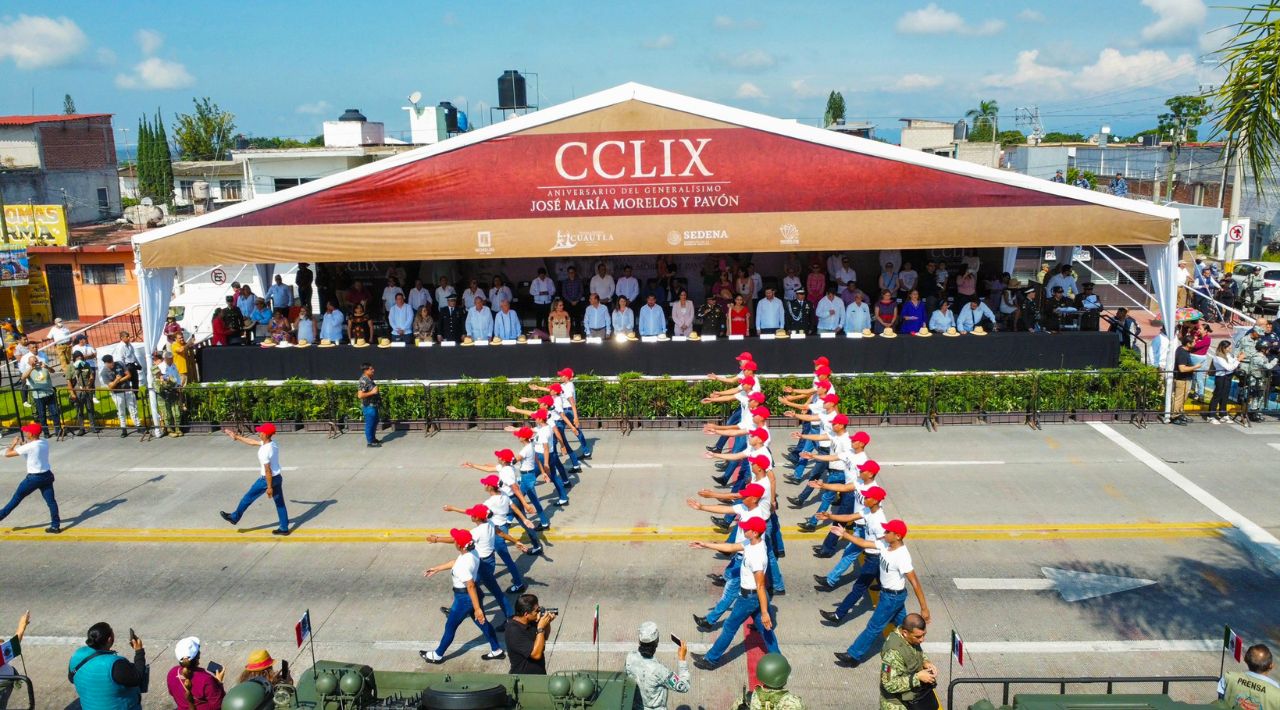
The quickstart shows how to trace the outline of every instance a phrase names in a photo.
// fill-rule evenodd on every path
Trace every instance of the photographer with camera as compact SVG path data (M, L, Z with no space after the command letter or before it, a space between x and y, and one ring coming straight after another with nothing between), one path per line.
M546 675L545 648L550 625L557 617L558 609L541 608L536 594L523 594L515 602L514 615L507 624L504 634L510 662L509 673Z
M923 616L913 613L907 615L902 623L886 640L881 656L882 663L880 678L880 710L937 710L938 704L934 692L937 682L937 669L924 653L921 646L926 634L926 622Z

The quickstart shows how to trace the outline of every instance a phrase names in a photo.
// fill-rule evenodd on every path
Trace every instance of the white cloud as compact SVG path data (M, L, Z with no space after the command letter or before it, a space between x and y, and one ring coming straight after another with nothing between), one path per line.
M983 84L992 87L1011 88L1042 85L1046 90L1057 87L1071 76L1070 71L1038 63L1039 50L1027 50L1019 53L1015 62L1015 71L1010 74L994 74L984 77Z
M1040 12L1030 8L1025 8L1017 14L1017 19L1024 22L1042 22L1045 20L1045 16Z
M1152 10L1157 16L1156 20L1142 29L1141 36L1144 41L1155 43L1166 43L1188 40L1195 35L1207 16L1207 9L1202 0L1142 0L1142 4Z
M728 68L740 71L762 71L773 67L777 62L776 58L768 52L762 49L753 49L734 54L721 54L716 59L717 63Z
M1096 91L1146 80L1154 84L1164 83L1181 76L1194 74L1198 68L1195 58L1189 54L1182 54L1173 59L1163 51L1146 50L1127 55L1114 48L1107 48L1100 53L1097 62L1082 69L1072 82L1074 88L1087 91Z
M184 88L193 85L195 80L183 64L151 56L135 66L131 74L118 74L115 79L116 87L123 89L163 90Z
M1040 51L1029 50L1018 53L1013 73L987 75L981 82L988 87L1031 90L1038 96L1058 96L1073 92L1090 92L1101 91L1118 86L1157 86L1186 75L1195 73L1197 66L1195 59L1189 53L1171 57L1166 52L1157 50L1143 50L1128 54L1114 48L1106 48L1100 52L1093 63L1074 71L1040 62Z
M643 42L643 46L648 49L667 49L673 46L676 42L675 36L669 34L664 34L652 39L648 39Z
M789 84L794 98L805 99L827 96L829 92L809 85L804 78L794 80Z
M296 107L296 113L314 115L323 115L331 112L332 107L329 102L322 100L302 104Z
M135 34L135 39L144 55L149 56L153 55L163 44L164 40L163 35L154 30L146 29L139 29Z
M942 77L915 73L903 75L887 90L895 92L908 92L925 90L935 88L943 83Z
M959 34L977 36L993 35L1004 29L1006 23L997 19L988 19L976 25L971 24L958 14L941 8L935 3L931 3L924 8L908 12L899 18L896 25L897 32L904 34Z
M743 82L738 88L734 97L741 99L764 99L768 97L761 88L750 82Z
M19 15L15 21L0 17L0 61L11 58L18 69L38 69L64 65L88 47L89 39L75 22L65 17L53 18L42 16Z
M744 19L740 20L724 15L719 15L714 18L712 23L715 28L721 30L744 29L757 29L760 25L759 21L752 19Z
M1199 47L1200 51L1207 54L1220 50L1234 35L1234 31L1232 27L1219 27L1200 34L1199 39Z

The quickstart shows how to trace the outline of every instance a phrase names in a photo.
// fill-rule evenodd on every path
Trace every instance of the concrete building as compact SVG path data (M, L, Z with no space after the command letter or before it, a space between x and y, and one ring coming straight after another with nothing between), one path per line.
M72 115L0 116L0 194L5 202L12 204L49 204L65 206L68 224L81 224L115 218L121 215L121 199L111 114L76 114Z
M901 131L900 145L905 148L943 155L950 156L954 153L955 135L955 124L950 122L924 119L902 118L900 121L904 124Z
M324 122L324 146L310 148L232 150L232 161L240 166L242 175L241 199L249 199L283 190L411 149L412 145L388 142L383 124L379 122L369 122L357 109L349 109L337 120Z
M214 209L245 200L244 179L244 164L233 160L223 161L179 161L172 164L174 179L174 205L178 207L195 206L197 212Z

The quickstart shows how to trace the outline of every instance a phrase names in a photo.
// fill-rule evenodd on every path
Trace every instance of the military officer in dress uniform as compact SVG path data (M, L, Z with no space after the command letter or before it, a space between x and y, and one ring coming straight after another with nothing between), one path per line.
M636 683L640 696L640 703L637 707L647 710L665 710L668 706L668 692L687 693L690 689L690 675L687 661L688 649L686 643L679 645L677 669L674 673L660 662L653 658L659 642L659 631L655 622L647 621L639 626L639 650L629 652L625 661L625 673Z
M440 316L437 329L442 341L459 342L465 333L465 313L458 305L457 294L449 293L446 299L446 303L440 305Z
M795 298L784 302L784 311L785 329L790 332L803 332L807 334L814 332L815 320L813 307L805 297L805 290L798 287L795 291Z
M921 646L926 633L926 622L920 614L907 614L902 624L887 639L881 654L880 691L880 710L905 710L907 704L934 692L937 681L937 669L924 653Z

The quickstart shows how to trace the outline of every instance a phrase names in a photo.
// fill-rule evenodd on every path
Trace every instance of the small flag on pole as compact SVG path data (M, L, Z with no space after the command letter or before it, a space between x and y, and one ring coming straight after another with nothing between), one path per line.
M21 655L21 651L20 640L15 636L0 645L0 665L2 665L10 663Z
M1243 655L1243 639L1232 630L1230 626L1225 626L1224 639L1224 649L1230 652L1236 662L1241 662Z
M304 641L310 637L312 632L309 611L307 610L295 626L295 636L298 648L300 648Z
M961 636L954 630L951 631L951 652L957 663L962 666L964 665L964 645Z
M595 604L593 619L592 642L594 643L598 643L599 623L599 604Z

